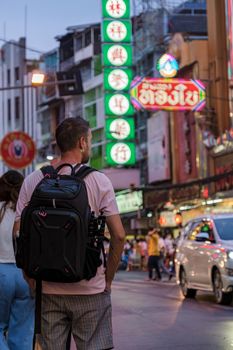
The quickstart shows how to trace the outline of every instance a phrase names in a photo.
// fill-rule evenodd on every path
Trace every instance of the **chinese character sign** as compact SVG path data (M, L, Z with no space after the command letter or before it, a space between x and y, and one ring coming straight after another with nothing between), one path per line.
M130 18L130 0L102 0L103 19L102 28L102 37L103 43L102 48L104 72L104 88L106 92L104 98L104 104L106 119L105 131L107 140L114 141L106 144L106 157L108 165L131 165L135 163L135 145L131 142L124 142L135 138L135 128L134 119L128 117L134 115L134 108L131 102L129 94L128 94L132 80L132 24Z
M131 42L132 32L132 28L131 21L111 21L105 20L103 23L103 41L106 42Z
M109 68L108 70L107 67L104 71L104 86L105 90L127 91L129 90L132 79L132 70L130 69L113 69Z
M184 110L199 111L203 109L205 105L205 88L201 81L197 80L174 79L138 78L133 81L131 88L131 98L134 108L154 111L155 110Z
M106 146L106 153L108 160L109 165L114 165L118 164L123 165L131 165L135 163L135 144L133 143L127 142L129 143L122 142L119 142L115 143L108 143Z
M103 60L104 66L114 66L118 67L123 66L131 66L132 64L132 46L128 45L120 45L104 44L103 47Z
M113 18L117 19L130 18L130 0L104 0L102 1L102 5L103 17L106 18Z
M130 102L130 96L126 94L122 94L118 93L120 94L105 94L105 113L106 115L117 116L132 116L134 113L134 109L131 103Z
M120 118L107 118L106 121L106 137L107 139L116 140L130 140L134 139L135 135L135 129L134 118L122 118L118 117Z

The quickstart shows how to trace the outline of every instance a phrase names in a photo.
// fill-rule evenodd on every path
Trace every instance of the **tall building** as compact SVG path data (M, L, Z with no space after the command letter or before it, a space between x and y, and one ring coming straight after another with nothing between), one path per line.
M36 119L36 91L27 85L31 85L31 72L38 66L38 62L33 60L28 60L26 57L26 38L20 38L19 41L11 41L7 42L1 47L0 54L0 111L1 116L0 121L0 140L8 133L14 131L23 131L29 134L36 143L37 124ZM0 173L5 172L8 168L1 159L0 164ZM34 163L26 169L25 173L30 172L34 167Z

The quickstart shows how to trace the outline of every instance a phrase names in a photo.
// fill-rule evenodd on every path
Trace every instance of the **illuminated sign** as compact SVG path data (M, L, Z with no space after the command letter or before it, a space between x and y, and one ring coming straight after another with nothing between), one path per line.
M157 66L157 68L159 72L161 75L162 76L166 78L170 78L175 77L179 68L178 62L176 60L172 55L168 54L164 54L158 61Z
M21 169L26 167L31 164L35 156L36 150L34 142L31 137L27 134L23 132L15 131L17 132L11 132L6 135L1 142L0 151L3 161L10 167L16 169Z
M136 109L143 109L152 111L159 110L184 110L199 111L203 109L205 105L205 88L201 81L197 80L176 79L144 78L137 77L131 84L131 101Z
M107 90L113 90L120 91L129 90L132 79L133 74L131 69L118 69L120 68L114 69L106 68L104 71L104 89Z
M131 42L132 34L132 26L131 21L112 21L106 20L104 21L103 22L103 41L106 42Z
M133 139L135 136L135 126L134 119L132 118L109 118L107 119L106 120L106 137L107 139L116 140L126 140Z
M133 63L132 48L132 25L130 17L130 0L102 0L102 11L103 15L102 28L102 58L104 77L104 111L106 116L105 131L107 140L112 140L112 142L106 144L106 159L108 164L112 166L120 165L124 166L136 164L135 146L133 142L124 142L135 138L135 126L133 118L127 118L134 114L134 108L131 102L130 95L128 94L132 81L133 75L131 67Z
M116 142L111 142L106 144L106 151L107 163L110 165L131 165L135 164L135 159L136 155L135 144L131 142L120 142L114 143Z
M109 17L118 19L121 18L130 18L130 0L103 0L102 5L103 3L103 17L107 18Z
M127 213L131 212L138 211L138 209L142 207L143 203L143 192L141 191L134 191L126 193L123 193L123 191L116 194L116 200L118 208L120 214Z
M126 44L124 45L104 44L103 47L103 64L106 66L118 66L116 67L123 66L131 66L132 64L132 46Z
M116 94L105 94L104 99L105 110L105 114L111 116L129 116L134 114L134 109L130 101L130 96L127 94L118 93Z

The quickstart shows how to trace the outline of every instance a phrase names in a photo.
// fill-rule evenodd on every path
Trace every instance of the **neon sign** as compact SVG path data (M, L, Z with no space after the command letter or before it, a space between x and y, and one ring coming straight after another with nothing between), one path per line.
M157 68L161 75L162 76L166 78L170 78L175 77L179 68L178 62L176 60L172 55L168 54L164 54L158 61L157 66Z
M139 110L142 109L153 111L158 110L184 110L199 111L203 109L206 103L205 96L205 88L201 81L197 80L179 79L172 79L144 78L136 77L131 85L131 101L135 108Z

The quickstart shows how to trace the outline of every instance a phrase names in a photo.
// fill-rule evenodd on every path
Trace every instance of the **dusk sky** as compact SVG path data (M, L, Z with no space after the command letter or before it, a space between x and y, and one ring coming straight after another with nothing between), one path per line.
M55 36L65 34L67 26L69 26L100 21L101 17L101 0L18 0L0 0L0 46L4 43L1 39L12 40L10 39L16 40L25 35L25 26L26 28L27 46L42 52L50 51L57 46L57 42L54 38ZM27 57L37 57L39 56L29 51L27 53ZM27 18L26 25L25 24L25 17ZM28 16L24 16L26 12Z

